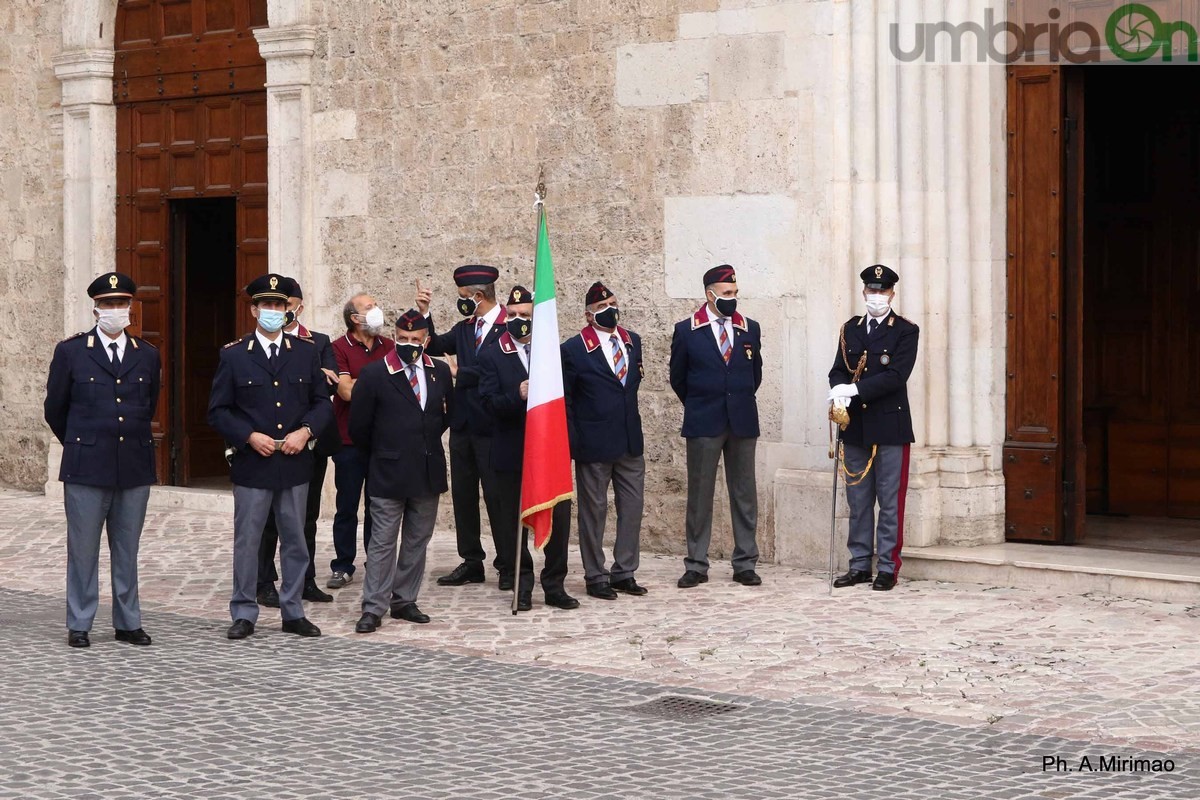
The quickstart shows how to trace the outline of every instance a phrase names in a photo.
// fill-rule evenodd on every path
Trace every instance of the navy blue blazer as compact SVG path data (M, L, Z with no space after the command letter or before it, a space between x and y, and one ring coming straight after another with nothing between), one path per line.
M731 318L732 352L729 364L725 363L710 325L709 308L705 305L689 318L676 324L670 352L670 385L685 406L681 435L687 438L720 436L728 432L735 437L750 438L759 436L759 421L755 394L762 380L761 335L759 323L735 313Z
M300 324L293 333L299 338L311 341L318 351L320 364L322 368L331 370L335 375L339 371L330 338L327 334L310 330ZM317 432L318 439L314 449L314 454L319 457L329 457L341 450L342 444L335 417L323 430ZM337 382L331 385L326 382L331 400L336 395Z
M44 406L45 420L64 449L59 476L59 481L105 488L132 488L156 483L155 449L151 431L151 421L156 411L160 389L161 366L158 350L144 340L129 335L120 367L114 368L106 344L108 340L95 328L62 341L55 348L48 376Z
M430 339L424 350L432 356L456 355L457 371L455 378L455 403L450 426L452 431L468 431L473 434L485 436L491 435L491 423L479 397L479 360L484 352L494 346L502 334L506 333L506 310L502 305L495 322L486 332L479 350L475 350L475 317L466 318L455 325L450 331L439 334L435 333L433 316L430 314Z
M253 432L262 433L274 439L280 439L306 425L315 433L326 430L333 413L324 374L321 370L317 348L309 341L287 334L282 335L276 364L272 367L255 334L251 333L223 347L213 382L208 411L208 422L236 450L231 465L230 478L235 485L274 490L294 487L309 482L312 473L313 454L309 447L290 457L279 450L264 459L246 443Z
M845 348L844 353L840 340L833 366L829 373L829 386L853 382L853 372L865 352L867 357L858 384L859 395L851 399L849 406L850 424L839 435L843 441L857 446L898 445L915 442L906 384L916 364L919 335L919 326L891 311L873 335L868 334L865 316L852 318L842 326Z
M638 335L620 327L615 330L627 351L627 372L625 385L619 381L610 364L606 349L600 339L603 334L590 325L561 345L565 399L573 460L581 463L614 462L624 457L643 455L644 439L638 401L638 391L644 374L641 341Z
M440 494L447 491L447 464L441 436L448 427L455 400L449 366L426 355L422 358L426 379L425 408L421 407L413 390L406 369L393 350L383 359L364 366L354 387L353 401L350 405L349 430L355 445L368 459L367 483L372 496L396 500Z
M498 339L494 346L481 353L478 366L479 382L479 393L483 407L492 419L492 439L490 451L491 468L501 472L518 472L522 471L527 401L520 398L519 385L530 377L518 351L519 345L506 330Z

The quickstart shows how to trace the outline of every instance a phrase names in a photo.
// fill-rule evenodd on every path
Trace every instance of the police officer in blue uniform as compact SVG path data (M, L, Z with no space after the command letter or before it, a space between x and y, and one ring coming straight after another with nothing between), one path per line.
M101 532L107 527L111 564L113 620L117 640L137 645L151 645L151 637L142 630L138 589L137 556L150 488L156 481L155 452L151 429L160 389L160 360L158 351L144 340L124 332L130 321L130 307L137 288L131 277L115 272L99 276L86 289L94 304L95 327L58 343L51 362L44 405L44 418L63 448L59 479L63 482L67 530L67 612L68 644L72 647L90 647L89 635L98 604L98 563Z
M707 582L715 482L718 463L723 457L731 508L734 543L732 558L733 580L748 587L762 584L755 569L759 554L756 541L757 511L755 455L759 426L756 392L762 381L761 333L759 324L738 313L736 273L731 265L721 265L708 270L703 277L706 303L689 318L676 324L670 352L670 385L684 405L682 435L687 441L688 498L686 516L687 555L684 574L676 584L683 589Z
M902 560L904 509L908 482L910 447L914 439L907 383L916 363L920 328L891 309L899 276L887 266L876 263L861 272L866 313L843 323L833 366L829 373L829 401L849 411L849 424L839 435L840 462L846 481L850 520L848 547L850 554L849 571L835 580L834 586L840 588L870 582L873 590L888 591L895 586ZM876 556L878 573L872 582L872 554Z
M564 389L579 508L579 540L588 596L609 600L617 599L617 592L641 597L649 592L634 578L640 562L640 533L644 508L645 465L643 432L637 395L643 375L641 338L637 334L618 325L620 311L617 296L598 280L585 294L585 315L588 325L561 346ZM616 533L611 571L606 565L603 547L610 483L613 489L616 512Z
M213 383L208 412L208 423L222 435L232 448L231 475L235 503L233 588L230 611L233 622L226 634L229 639L244 639L253 633L259 609L256 599L259 545L268 513L273 511L280 542L282 584L279 592L283 631L305 636L320 636L320 630L305 617L301 598L305 572L309 559L303 533L308 486L313 471L312 439L329 424L333 412L317 349L312 343L283 332L289 287L286 277L268 273L247 285L256 331L223 347Z
M497 492L497 514L492 524L501 561L501 585L512 588L513 566L519 562L518 612L532 609L532 562L523 531L519 554L516 542L521 490L532 332L533 294L520 284L511 290L507 304L506 329L494 346L483 352L479 359L479 394L484 411L489 415L493 433L490 451L490 462ZM579 602L565 591L564 582L568 569L570 504L562 501L552 511L552 532L544 550L545 562L540 577L546 605L565 610L579 608Z
M313 451L313 471L309 484L304 525L304 533L309 559L302 596L302 600L326 603L333 601L333 597L318 587L315 578L316 529L320 512L322 490L330 457L341 450L341 439L334 419L323 430L319 431ZM309 329L298 320L303 308L303 290L295 279L289 278L287 291L289 295L284 332L310 342L317 348L331 399L337 388L338 370L330 339L327 334ZM275 586L278 575L275 564L278 541L278 533L273 514L268 515L259 551L257 602L268 607L279 607L279 596Z

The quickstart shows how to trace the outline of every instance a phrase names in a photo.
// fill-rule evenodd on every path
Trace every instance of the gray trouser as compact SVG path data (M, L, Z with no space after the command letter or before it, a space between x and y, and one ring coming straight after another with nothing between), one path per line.
M114 628L121 630L134 630L141 627L137 564L138 549L150 491L150 486L116 489L64 483L64 502L67 525L67 606L66 623L69 630L90 631L98 605L99 549L102 529L106 527L110 553L112 599L113 603L112 619Z
M633 577L640 563L640 535L644 506L645 459L642 455L624 457L614 462L585 463L575 462L578 511L579 543L587 584L596 584L622 580ZM613 486L617 520L611 572L607 569L603 545L608 505L607 495L610 482Z
M368 547L363 588L362 610L382 617L393 603L398 606L416 602L425 571L427 548L435 527L439 500L439 494L397 500L373 496L370 501L373 524L372 537ZM397 536L401 541L397 556Z
M730 503L734 542L732 565L735 572L755 569L759 554L756 539L757 513L757 494L755 472L755 454L757 438L735 438L727 432L719 437L695 437L687 439L687 481L688 485L686 519L687 556L685 562L685 569L707 574L709 566L708 553L711 538L712 516L717 466L722 454Z
M256 596L260 541L268 514L273 511L279 538L281 583L279 592L281 616L285 622L305 617L302 601L303 586L309 557L304 537L304 525L308 483L277 490L233 486L234 503L233 590L230 605L230 615L233 620L243 619L256 623L259 611Z
M850 519L848 546L850 554L850 569L870 572L873 552L877 555L877 570L882 573L898 574L902 563L900 554L903 543L903 518L909 466L909 445L879 445L870 471L860 483L846 488ZM871 456L871 448L844 444L845 465L851 473L861 473ZM874 514L877 502L879 508L878 517Z

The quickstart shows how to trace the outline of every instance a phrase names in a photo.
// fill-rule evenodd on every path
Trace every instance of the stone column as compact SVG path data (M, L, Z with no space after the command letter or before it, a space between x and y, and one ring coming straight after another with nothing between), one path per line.
M113 269L115 263L116 119L112 98L114 53L110 50L75 50L66 52L53 59L55 73L62 83L63 137L63 256L64 262L63 301L64 336L76 332L88 321L91 305L86 296L85 288L95 276Z
M91 303L86 295L86 287L95 276L115 269L116 117L112 99L114 53L109 49L75 49L66 51L53 59L55 74L62 83L63 141L63 336L85 329L91 317ZM50 436L47 457L48 478L45 487L47 497L62 498L62 487L57 478L63 449Z
M316 319L316 311L327 304L323 280L315 268L312 121L312 62L317 36L316 28L302 25L255 30L255 35L267 67L268 149L268 260L270 271L298 277L304 289L310 319Z

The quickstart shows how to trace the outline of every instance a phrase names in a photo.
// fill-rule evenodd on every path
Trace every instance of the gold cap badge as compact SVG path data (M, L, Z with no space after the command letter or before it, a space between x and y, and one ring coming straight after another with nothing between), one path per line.
M876 266L874 270L874 274L876 278L881 278L883 273L883 266Z
M269 280L270 289L275 290L278 285L278 278L273 276Z
M115 289L118 284L118 278L116 274L109 276L109 283L110 287Z
M515 290L513 293L514 299L519 302L520 302L522 294L520 290Z

